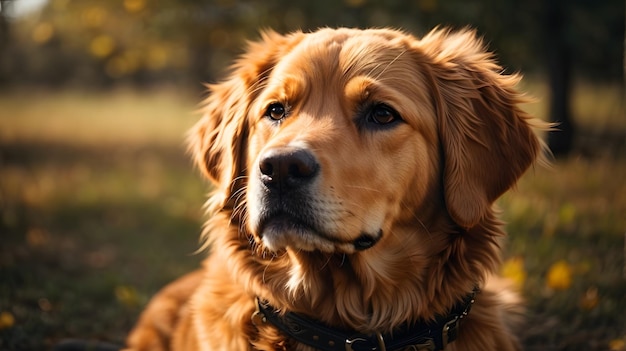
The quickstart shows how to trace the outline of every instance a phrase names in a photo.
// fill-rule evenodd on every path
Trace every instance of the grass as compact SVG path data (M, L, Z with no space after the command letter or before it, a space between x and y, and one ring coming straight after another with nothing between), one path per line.
M194 255L203 218L202 209L208 186L193 169L182 143L184 133L198 117L192 114L198 100L174 91L159 91L143 94L127 91L97 94L75 92L13 93L0 96L0 350L46 350L62 338L74 337L122 343L135 319L152 294L164 284L198 265L202 255ZM626 280L624 268L624 236L626 232L626 151L595 142L593 158L576 153L568 159L557 160L551 168L537 167L522 178L517 188L499 200L510 234L505 253L506 274L517 280L528 304L529 327L521 335L527 350L624 350L626 319ZM576 116L580 126L596 126L597 130L626 131L619 91L612 87L585 86L577 88ZM542 86L531 86L535 95L543 96ZM539 104L533 107L541 115L546 106Z
M508 224L509 239L506 256L510 260L522 260L525 278L522 291L528 303L530 328L524 334L527 350L623 350L626 321L622 313L626 310L626 272L624 264L624 240L626 233L626 166L623 160L607 159L593 160L574 158L555 162L552 170L536 170L522 179L516 190L505 195L499 202L504 211L504 218ZM562 263L567 269L559 273L564 277L551 278L551 273ZM560 279L566 279L565 284L559 284Z
M197 265L201 257L192 254L196 248L207 187L193 170L182 143L184 132L196 118L191 111L195 103L179 95L161 92L154 95L136 95L125 91L102 96L65 93L37 96L36 103L24 94L0 98L0 129L2 134L0 176L1 235L0 258L0 311L13 318L15 323L6 323L0 332L0 349L23 350L48 349L59 338L72 336L108 340L121 343L141 308L159 287Z

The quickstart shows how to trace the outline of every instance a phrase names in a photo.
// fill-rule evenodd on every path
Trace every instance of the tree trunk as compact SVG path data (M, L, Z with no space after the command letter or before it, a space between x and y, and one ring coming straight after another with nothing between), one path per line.
M555 156L564 156L572 151L575 128L572 118L570 106L571 96L572 59L570 45L567 35L567 23L564 3L560 1L548 1L546 15L544 19L544 26L546 37L546 48L549 85L551 93L550 100L550 120L557 124L557 130L548 134L548 145Z

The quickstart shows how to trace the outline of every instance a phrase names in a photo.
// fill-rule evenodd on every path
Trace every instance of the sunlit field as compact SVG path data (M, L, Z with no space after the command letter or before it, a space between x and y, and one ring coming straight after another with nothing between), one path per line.
M0 95L0 350L47 350L63 338L77 338L121 343L146 302L162 285L197 266L203 254L194 254L204 217L202 208L209 186L194 168L185 150L184 133L198 118L194 111L201 97L172 90L162 90L140 93L122 90L108 93L22 91ZM506 243L502 273L514 280L527 301L528 326L519 334L528 350L626 350L626 273L624 263L626 224L626 121L622 102L623 92L616 87L581 85L575 90L574 109L580 131L575 152L567 159L554 160L551 167L536 166L523 177L516 188L498 201L510 234ZM540 116L545 114L545 88L537 83L527 87L540 102L527 108Z

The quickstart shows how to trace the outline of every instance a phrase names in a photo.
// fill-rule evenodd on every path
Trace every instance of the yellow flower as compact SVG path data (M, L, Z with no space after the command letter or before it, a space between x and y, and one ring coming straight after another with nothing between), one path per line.
M524 267L524 259L521 257L514 257L505 261L501 269L501 274L505 277L513 281L516 287L521 289L525 282L527 274Z
M560 260L552 265L549 270L547 274L546 281L546 285L550 288L556 290L563 290L567 289L571 286L572 282L572 269L570 265L564 260Z

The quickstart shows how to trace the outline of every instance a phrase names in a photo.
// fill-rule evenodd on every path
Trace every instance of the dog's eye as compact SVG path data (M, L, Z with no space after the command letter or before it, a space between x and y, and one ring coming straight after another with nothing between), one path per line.
M268 106L265 116L271 118L272 120L279 121L283 119L286 115L286 110L284 106L280 103L273 103Z
M366 117L368 122L380 125L386 125L400 120L399 114L392 108L385 104L377 104L371 107Z

